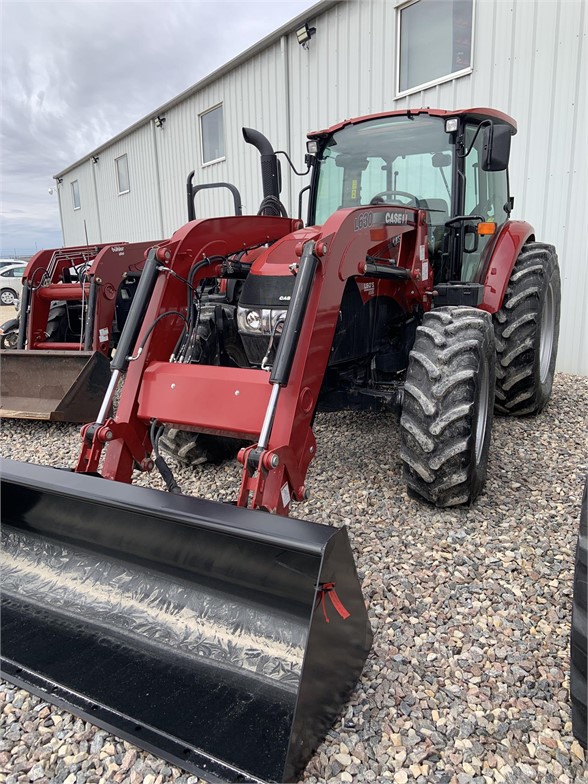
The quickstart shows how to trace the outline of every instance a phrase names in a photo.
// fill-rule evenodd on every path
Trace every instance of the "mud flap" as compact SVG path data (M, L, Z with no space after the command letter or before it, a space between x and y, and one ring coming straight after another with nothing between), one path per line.
M54 351L4 350L0 353L0 379L1 387L0 417L45 420L63 422L91 422L96 418L110 379L109 359L99 352L85 351Z
M2 673L6 679L208 780L227 782L295 781L348 698L361 672L373 640L346 530L33 465L3 459L1 467L2 499Z

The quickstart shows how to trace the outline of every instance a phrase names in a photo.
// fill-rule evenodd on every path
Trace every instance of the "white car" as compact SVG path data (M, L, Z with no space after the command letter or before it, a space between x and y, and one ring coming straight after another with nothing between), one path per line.
M13 305L20 297L22 290L22 277L27 265L22 262L4 266L0 268L0 305L5 306Z

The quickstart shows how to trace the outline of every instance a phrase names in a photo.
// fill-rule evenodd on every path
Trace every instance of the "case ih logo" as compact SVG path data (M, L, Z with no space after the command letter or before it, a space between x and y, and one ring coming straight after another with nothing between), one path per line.
M404 212L385 212L385 223L388 225L403 225L408 223L408 213Z
M114 253L124 254L125 248L124 246L113 246L110 250Z

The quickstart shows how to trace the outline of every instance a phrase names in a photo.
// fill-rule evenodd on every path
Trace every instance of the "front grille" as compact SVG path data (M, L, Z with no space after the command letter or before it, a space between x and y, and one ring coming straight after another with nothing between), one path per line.
M249 309L258 308L274 308L287 309L293 290L295 279L293 275L278 276L258 275L250 273L244 283L239 300L239 306Z
M266 335L248 335L241 332L241 337L248 360L251 365L260 366L267 351L270 337ZM275 336L273 344L273 348L269 360L272 364L275 354L275 350L279 342L279 336Z

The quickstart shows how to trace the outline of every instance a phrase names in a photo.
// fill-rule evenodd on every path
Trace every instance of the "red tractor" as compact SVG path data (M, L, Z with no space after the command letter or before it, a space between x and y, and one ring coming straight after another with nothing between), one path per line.
M121 333L145 259L146 251L154 242L119 243L42 250L32 257L25 269L19 316L2 325L0 360L1 401L0 416L10 418L48 419L56 421L87 422L95 419L109 380L109 359Z
M344 122L309 136L307 162L312 170L307 227L284 220L267 223L247 218L189 224L159 249L152 266L171 268L157 306L152 302L145 323L175 309L181 313L144 338L144 353L127 378L119 415L142 445L134 451L122 440L106 459L106 474L129 482L132 463L149 465L151 447L159 444L184 462L198 462L236 451L232 437L247 439L255 445L240 452L245 474L239 502L282 513L303 496L305 473L315 453L311 425L317 409L395 407L401 411L402 457L408 490L441 507L474 500L484 485L493 411L514 415L537 414L547 402L552 388L559 326L560 281L555 248L536 241L532 226L512 219L507 167L515 121L498 111L477 109L457 112L434 110L390 113ZM245 128L245 139L260 149L265 196L260 214L286 214L279 200L280 171L271 144L259 133ZM198 295L198 283L215 275L225 284L215 294ZM247 393L229 402L226 396L240 378L247 379ZM190 281L183 296L177 273ZM78 470L93 462L85 450ZM156 421L154 445L146 433ZM177 375L172 398L167 381Z
M312 426L318 409L399 409L405 478L410 492L442 507L474 500L484 485L494 407L513 416L538 413L550 399L559 327L560 279L554 247L537 242L531 225L512 219L507 170L514 120L492 109L398 111L344 122L309 136L307 162L311 174L307 225L284 216L277 156L263 135L245 128L244 135L261 153L264 196L259 215L193 220L149 252L111 365L112 376L96 421L86 426L76 472L3 461L3 673L9 680L52 700L208 779L236 782L294 781L356 684L371 644L371 633L346 531L288 518L292 502L304 499L306 474L317 448ZM188 463L220 456L230 445L244 468L235 506L183 496L160 450L163 446ZM159 469L170 493L132 486L133 472ZM123 382L115 417L108 415L119 383Z

